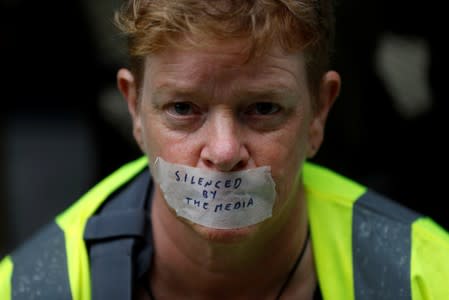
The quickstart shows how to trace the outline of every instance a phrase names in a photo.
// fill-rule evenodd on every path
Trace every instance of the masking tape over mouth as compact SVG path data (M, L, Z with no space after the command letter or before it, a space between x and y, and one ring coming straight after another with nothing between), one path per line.
M273 205L276 197L275 184L271 176L271 168L267 166L233 172L221 172L169 163L158 157L151 169L152 174L162 190L165 199L169 206L175 210L177 215L193 222L207 227L221 229L231 229L240 228L255 224L271 217Z

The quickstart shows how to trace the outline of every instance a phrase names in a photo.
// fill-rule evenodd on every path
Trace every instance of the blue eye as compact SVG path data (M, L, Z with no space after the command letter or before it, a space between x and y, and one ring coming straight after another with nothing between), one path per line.
M168 103L163 106L163 111L165 118L166 124L172 129L180 131L184 131L195 130L201 124L204 119L204 113L201 108L201 107L189 101L180 101L178 102L174 101Z
M281 107L277 104L269 102L260 102L253 104L250 108L248 112L251 114L264 115L271 115L276 113L280 111Z
M178 103L174 103L171 108L171 112L177 115L186 116L195 113L194 108L192 104L187 102L176 102Z

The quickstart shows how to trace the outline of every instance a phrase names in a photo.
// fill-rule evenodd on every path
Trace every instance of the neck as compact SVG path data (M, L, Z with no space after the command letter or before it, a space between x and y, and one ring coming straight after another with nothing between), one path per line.
M159 298L158 290L170 291L170 300L182 294L184 298L189 295L198 299L198 295L204 295L204 299L249 299L275 299L282 285L285 281L305 242L307 230L307 212L303 193L299 193L267 222L253 227L240 230L212 230L205 228L197 228L193 230L191 226L179 221L169 209L162 198L156 192L153 201L152 219L155 252L151 277L151 284L157 300L162 300L166 292L161 293ZM300 273L308 274L311 264L303 261L299 265L293 278L307 278ZM306 251L306 255L302 259L306 261L312 260L311 251Z

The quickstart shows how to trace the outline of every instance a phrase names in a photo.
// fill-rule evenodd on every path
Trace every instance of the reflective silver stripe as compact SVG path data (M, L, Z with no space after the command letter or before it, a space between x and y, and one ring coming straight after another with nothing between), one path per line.
M410 267L411 249L411 225L420 215L390 200L371 191L367 191L353 206L353 234L352 247L355 296L355 300L394 300L411 299Z
M14 266L12 277L12 300L38 299L47 300L59 300L72 299L69 283L64 235L63 231L53 222L45 227L33 238L12 254L12 258Z

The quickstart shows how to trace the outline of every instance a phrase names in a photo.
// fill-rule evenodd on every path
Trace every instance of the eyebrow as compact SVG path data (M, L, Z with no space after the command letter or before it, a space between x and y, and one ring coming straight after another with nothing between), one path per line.
M250 100L248 101L257 100L262 100L266 99L267 101L272 100L280 100L292 95L292 92L289 90L274 90L266 89L268 90L248 91L241 91L236 93L237 97L243 99Z
M180 96L192 97L196 96L200 96L202 93L195 87L187 87L179 86L172 84L164 84L162 85L157 87L154 92L153 96L160 96L164 94L170 94Z
M271 87L263 86L265 87L257 88L254 87L250 88L238 88L234 89L231 93L237 98L250 100L263 98L270 99L279 99L287 97L285 96L293 95L294 93L293 89L279 86L275 86ZM167 93L182 98L194 98L199 100L205 97L204 93L199 89L194 88L196 87L187 87L171 86L168 85L157 88L154 94L154 96L158 97Z

